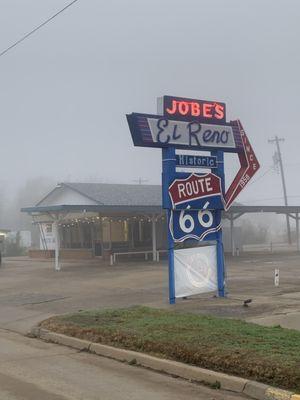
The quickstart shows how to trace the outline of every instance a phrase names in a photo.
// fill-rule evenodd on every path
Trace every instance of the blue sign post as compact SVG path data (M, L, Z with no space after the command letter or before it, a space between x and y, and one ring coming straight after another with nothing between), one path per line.
M175 147L167 147L162 149L162 188L163 204L167 204L169 201L169 196L168 192L169 186L175 178L176 172L176 166ZM175 281L174 258L174 239L172 236L170 229L168 229L168 250L169 272L169 303L174 305L175 301ZM170 222L172 210L168 207L167 211L168 223L168 227Z
M222 228L217 233L216 243L217 249L217 266L218 288L218 295L221 297L225 297L225 270L224 253L222 233ZM222 190L225 194L225 184L224 161L224 153L221 151L215 151L211 153L217 158L218 166L216 173L221 179L222 185ZM221 210L216 210L217 215L221 220Z
M259 165L246 135L239 121L226 122L226 107L224 103L165 96L162 101L163 107L163 115L154 115L133 113L126 116L135 146L152 147L162 148L162 188L163 208L167 210L168 224L169 291L169 304L174 304L176 300L174 253L175 244L188 240L196 242L209 241L215 241L217 264L217 288L219 297L225 297L225 269L221 222L222 210L227 209L258 169ZM237 153L242 167L225 194L224 152ZM187 149L195 151L209 151L209 155L176 154L176 149ZM189 174L178 172L177 168L190 168L197 169L196 173ZM211 169L210 173L202 173L200 168Z

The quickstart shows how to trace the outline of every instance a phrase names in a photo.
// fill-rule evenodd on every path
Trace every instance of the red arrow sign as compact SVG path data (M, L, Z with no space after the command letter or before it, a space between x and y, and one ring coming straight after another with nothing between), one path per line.
M260 165L251 146L247 136L244 130L240 121L236 120L231 122L231 124L237 127L239 132L240 138L243 145L243 151L238 153L241 167L235 178L228 189L225 195L225 210L228 210L232 203L235 199L248 183L260 167Z

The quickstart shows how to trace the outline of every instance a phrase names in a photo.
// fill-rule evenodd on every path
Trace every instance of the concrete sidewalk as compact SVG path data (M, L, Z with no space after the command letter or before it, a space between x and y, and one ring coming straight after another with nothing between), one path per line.
M35 339L30 339L14 333L0 330L0 398L7 400L122 400L231 400L241 400L245 397L211 389L150 371L146 369L136 367L105 358L49 343L45 343Z

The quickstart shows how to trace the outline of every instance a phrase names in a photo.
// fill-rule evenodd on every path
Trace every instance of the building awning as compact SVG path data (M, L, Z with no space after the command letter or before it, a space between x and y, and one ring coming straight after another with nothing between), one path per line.
M159 215L163 214L162 203L162 191L160 185L140 185L91 183L60 183L34 206L21 208L21 211L29 214L33 216L52 215L56 217L59 213L61 218L66 214L96 213L105 216L147 215L154 214ZM290 215L297 219L300 212L300 206L258 206L235 204L228 211L223 213L224 218L232 219L248 213L273 213Z
M122 206L91 205L55 205L51 206L43 206L25 207L20 210L30 214L42 214L54 212L94 212L102 214L121 214L125 213L136 214L144 214L162 213L162 207L154 206Z

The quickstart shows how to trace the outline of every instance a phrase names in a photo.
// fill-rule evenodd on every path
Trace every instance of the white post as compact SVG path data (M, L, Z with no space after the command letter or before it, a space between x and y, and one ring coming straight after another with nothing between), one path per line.
M274 284L277 288L279 285L279 269L275 269L274 280Z
M130 223L131 239L131 249L134 249L134 222L132 221L128 222Z
M153 261L158 261L157 258L157 249L156 232L156 222L155 215L153 215L152 218L152 245Z
M298 253L300 249L299 236L299 213L296 213L296 236L297 248Z
M83 236L82 226L80 222L78 222L78 227L80 242L80 247L83 248L83 239L84 241Z
M55 269L56 271L60 271L61 267L59 261L59 254L60 244L59 229L58 220L54 220L56 221L53 224L54 229L55 245Z
M95 227L94 223L90 223L90 227L91 239L91 243L92 253L94 257L95 255Z
M235 251L234 234L234 223L233 214L231 214L230 225L231 241L231 250L232 256L235 256Z
M138 223L139 229L139 241L141 242L143 239L142 224L141 220L140 219Z

